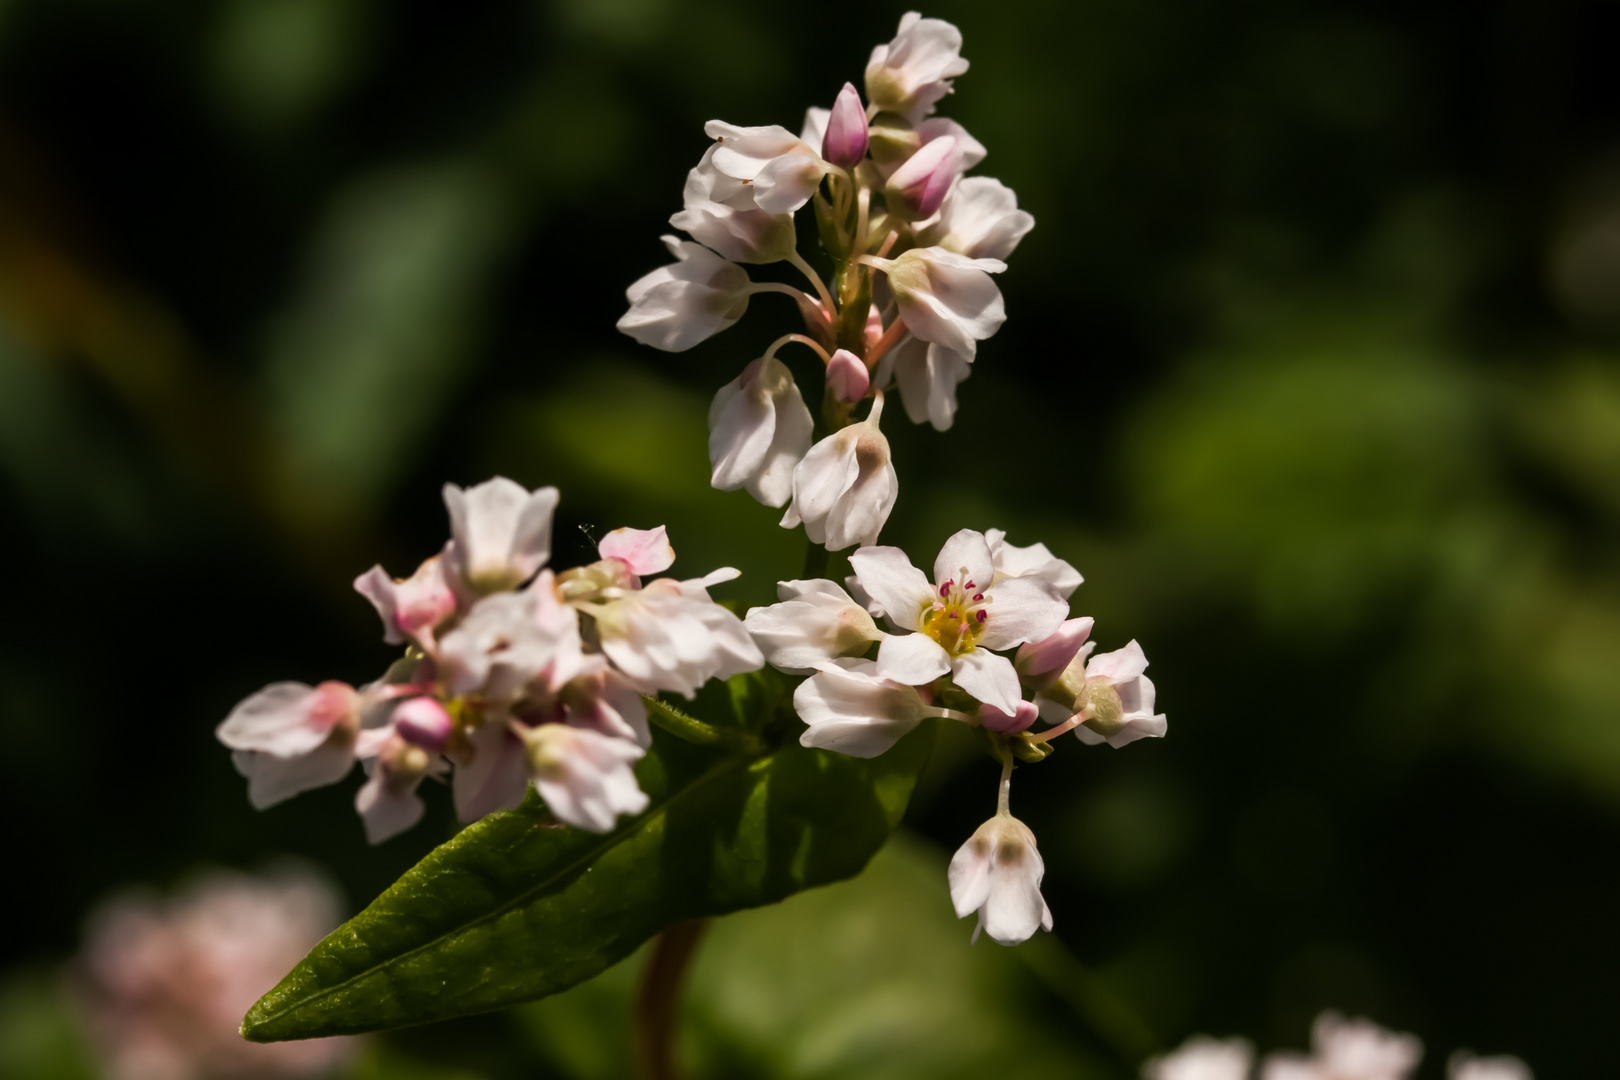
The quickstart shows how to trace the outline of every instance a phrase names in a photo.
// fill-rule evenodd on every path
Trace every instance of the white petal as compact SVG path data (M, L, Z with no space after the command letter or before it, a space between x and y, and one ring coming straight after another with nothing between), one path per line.
M921 571L914 567L901 549L890 546L872 546L859 548L849 558L852 569L863 590L886 614L896 628L902 630L919 630L921 614L931 606L936 592Z
M1083 581L1081 574L1071 564L1054 556L1044 543L1038 543L1025 547L1005 543L1005 534L1000 530L987 530L987 535L998 577L1038 576L1049 582L1061 597L1068 598Z
M940 644L923 633L889 635L884 638L877 659L877 672L880 677L911 686L923 685L948 673L951 669L951 657Z
M217 738L230 749L258 751L289 759L304 754L322 745L327 739L331 727L314 722L314 714L322 695L320 689L296 682L279 682L271 684L238 704L216 730Z
M458 763L452 786L458 816L463 823L473 821L495 812L514 808L522 803L527 783L521 743L496 716L491 716L468 734L471 758Z
M830 118L831 109L811 106L807 110L800 136L801 140L813 147L820 147L823 143L828 122Z
M754 181L756 203L760 209L770 213L790 214L802 207L814 193L828 169L818 156L812 153L791 153L779 156L768 163L759 171Z
M915 423L929 422L936 430L945 431L952 427L957 409L957 386L972 373L971 357L958 353L943 345L929 343L917 338L910 338L894 353L893 371L908 417Z
M357 793L355 803L357 812L361 815L368 842L375 846L413 827L424 816L425 806L414 787L404 791L392 791L385 782L385 770L378 768Z
M717 393L710 411L709 455L713 468L710 484L718 490L736 490L754 478L762 468L774 437L777 414L770 401L751 384L755 361L734 383L728 384Z
M1102 676L1117 684L1140 676L1145 672L1148 662L1138 642L1133 639L1123 648L1091 657L1086 665L1086 675L1091 676Z
M869 545L875 543L892 510L898 494L898 482L896 470L886 456L874 466L863 463L855 482L835 504L826 518L824 542L829 551L838 551L858 544Z
M774 398L775 420L772 438L755 475L744 487L757 500L767 507L782 507L792 498L794 471L811 447L814 422L797 386L789 376L786 390Z
M1040 641L1055 632L1068 616L1069 606L1044 579L1033 577L1004 579L985 591L987 617L978 643L988 649L1007 649L1028 641Z
M953 856L948 869L948 882L954 909L959 919L980 909L988 898L990 890L990 863L994 848L976 832Z
M303 792L335 783L347 776L355 761L352 746L340 739L334 739L298 757L284 758L257 751L241 750L232 753L232 762L238 772L249 780L249 802L257 809L262 810Z
M985 535L973 529L962 529L947 539L936 559L934 566L935 584L943 586L947 581L954 581L959 587L968 588L970 584L979 591L986 590L993 576L993 565Z
M812 446L793 471L793 504L783 523L787 528L803 520L812 539L818 543L825 543L825 519L835 503L854 483L861 469L855 452L857 437L849 435L850 428L826 438Z
M980 647L972 652L953 659L952 678L960 688L979 700L1009 714L1014 714L1022 694L1015 667L1010 660Z
M795 710L808 726L800 741L805 746L832 750L858 757L872 758L886 751L927 716L926 706L915 690L874 679L860 670L825 668L800 684L794 695Z

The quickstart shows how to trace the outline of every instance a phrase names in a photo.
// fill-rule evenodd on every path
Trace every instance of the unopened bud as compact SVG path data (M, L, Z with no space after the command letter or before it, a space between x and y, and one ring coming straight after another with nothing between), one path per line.
M1009 714L989 704L981 704L977 712L977 718L986 729L1004 735L1013 734L1027 730L1034 722L1038 716L1038 707L1031 701L1019 701L1013 714Z
M1094 621L1090 616L1066 620L1053 634L1040 641L1027 643L1019 648L1014 661L1021 680L1032 689L1043 690L1053 685L1082 649L1093 627Z
M831 110L823 139L822 156L827 162L846 169L852 168L866 156L869 140L866 112L858 92L850 83L846 82Z
M827 366L825 374L827 385L837 400L846 404L854 404L864 398L870 385L870 376L865 364L849 350L839 349L832 356Z
M1090 708L1090 717L1084 722L1087 727L1105 737L1110 737L1122 729L1124 717L1124 706L1119 694L1110 680L1103 676L1092 676L1087 678L1077 701L1077 712Z
M892 174L885 189L885 197L889 211L897 216L914 220L926 219L938 211L952 184L963 170L963 155L959 144L954 136L943 136L925 144Z
M443 751L455 726L449 713L438 701L428 697L417 697L404 702L394 710L393 719L396 733L408 743L435 753Z

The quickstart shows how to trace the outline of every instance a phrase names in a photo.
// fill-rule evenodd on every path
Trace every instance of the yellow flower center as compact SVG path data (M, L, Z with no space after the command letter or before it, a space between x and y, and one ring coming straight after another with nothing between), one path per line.
M937 599L921 614L920 630L936 641L952 656L959 656L974 651L977 640L988 618L985 596L976 583L968 579L964 567L956 577L947 580L939 586Z

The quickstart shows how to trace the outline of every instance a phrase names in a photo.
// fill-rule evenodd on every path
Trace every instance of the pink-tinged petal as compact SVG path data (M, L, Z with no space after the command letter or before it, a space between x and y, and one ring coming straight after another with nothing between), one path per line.
M825 163L812 153L792 153L779 156L764 166L753 180L756 205L767 213L792 214L807 203L828 171Z
M991 705L983 704L978 709L977 716L982 726L989 730L1005 735L1024 731L1029 729L1038 717L1039 711L1037 704L1030 701L1020 701L1015 712L1007 713Z
M1068 615L1068 603L1057 595L1050 584L1040 578L1027 577L1005 579L985 591L988 616L977 644L989 649L1008 649L1029 641L1045 639L1055 632Z
M971 170L987 157L987 149L958 122L953 119L942 117L932 117L916 124L916 132L920 143L925 145L945 137L955 138L962 155L961 171Z
M980 647L971 652L954 659L952 667L952 679L959 687L980 701L1009 714L1017 714L1021 692L1016 672L1010 660Z
M993 576L993 565L984 534L972 529L962 529L948 538L936 559L934 566L935 584L943 586L947 581L952 581L970 593L987 590Z
M852 169L866 156L869 139L866 111L856 87L847 82L840 92L825 124L823 137L820 143L822 157L831 163L845 169Z
M911 686L924 685L950 672L952 666L950 656L940 644L923 633L892 635L885 637L880 646L877 661L877 673L880 677Z
M458 817L462 822L472 822L497 811L515 808L523 802L527 783L521 742L498 719L491 717L468 733L469 757L458 762L452 786Z
M238 750L232 753L233 766L249 781L249 801L256 809L263 810L303 792L336 783L346 777L355 761L352 743L340 736L298 757L284 758L258 751Z
M1039 685L1049 686L1079 653L1086 642L1095 622L1090 616L1066 620L1051 634L1039 640L1027 643L1020 647L1015 659L1015 665L1023 678Z
M1133 639L1123 648L1091 657L1086 666L1086 676L1099 676L1107 678L1113 683L1118 684L1141 676L1148 665L1148 661L1138 642Z
M675 559L675 554L668 540L665 526L661 525L651 530L641 530L624 527L614 530L604 537L598 546L600 557L618 559L626 563L634 575L643 576L659 573L669 568Z
M902 549L890 546L861 547L849 557L851 566L862 590L879 606L897 629L906 631L919 629L921 616L933 603L935 590L921 571L914 567Z
M426 807L413 786L405 790L394 790L387 781L385 770L379 767L357 793L355 803L357 811L362 818L368 842L377 845L411 828L422 819Z
M848 350L839 349L832 356L826 368L825 377L827 385L837 400L846 404L852 404L864 399L870 386L870 377L866 364Z
M963 171L963 152L954 136L944 136L922 146L889 177L885 190L885 199L892 212L908 220L919 220L931 217L940 209L951 186Z
M428 697L418 697L403 702L394 711L392 718L394 731L408 743L436 753L443 751L454 728L454 723L447 710L438 701Z
M962 177L947 196L936 219L922 229L919 241L923 246L939 246L967 257L1003 260L1009 257L1021 240L1035 225L1034 217L1018 208L1015 193L997 180L986 177Z
M216 730L216 736L226 746L234 750L256 751L283 758L293 758L310 752L325 743L334 729L358 727L358 696L353 689L340 682L325 682L317 688L294 682L273 683L238 704Z

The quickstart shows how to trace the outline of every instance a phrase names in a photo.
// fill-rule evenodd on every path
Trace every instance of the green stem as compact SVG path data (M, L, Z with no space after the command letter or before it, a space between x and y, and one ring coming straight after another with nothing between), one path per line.
M759 754L766 747L756 736L746 732L716 727L689 715L669 704L653 697L645 697L650 722L684 741L700 745L716 746L740 754Z

